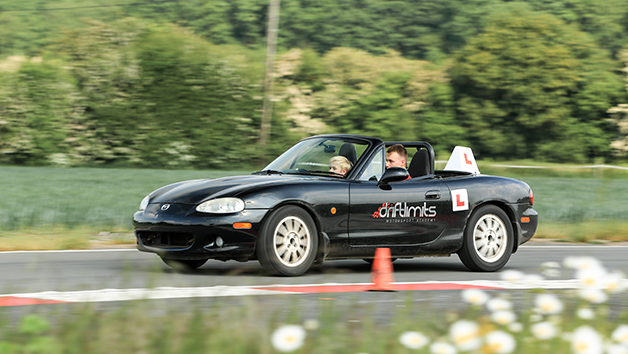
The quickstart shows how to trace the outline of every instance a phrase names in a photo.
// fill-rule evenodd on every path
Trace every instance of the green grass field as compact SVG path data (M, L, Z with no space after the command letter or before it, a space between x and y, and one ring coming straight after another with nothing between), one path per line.
M55 236L66 236L60 247L88 247L81 235L87 234L130 233L132 217L143 197L153 190L167 184L187 179L210 178L249 173L251 171L216 171L132 169L61 168L0 166L0 189L3 201L0 205L0 235L4 245L11 248L18 247L19 240L30 239L46 248L54 247L43 242ZM604 172L583 170L573 171L499 169L481 166L483 172L517 178L527 182L533 189L535 196L535 208L540 214L540 227L536 237L555 238L579 242L597 240L628 240L628 224L625 217L628 213L628 203L624 200L628 193L628 172L619 171Z
M215 171L184 171L135 169L57 168L35 167L0 167L0 189L4 200L0 208L0 223L4 229L17 230L15 229L61 226L70 228L85 227L95 230L107 231L119 229L130 229L133 214L137 209L142 198L152 191L167 184L187 179L214 178L238 174L247 174L251 172Z

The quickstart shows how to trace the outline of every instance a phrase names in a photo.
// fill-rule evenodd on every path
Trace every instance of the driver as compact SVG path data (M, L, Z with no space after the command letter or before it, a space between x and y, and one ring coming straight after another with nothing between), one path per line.
M346 157L338 155L339 156L332 157L330 160L330 166L329 171L335 173L340 174L344 176L351 168L352 167L350 162Z
M406 165L408 156L407 150L402 144L396 144L391 146L387 149L386 160L386 166L385 164L386 169L393 167L399 167L407 169ZM406 180L411 178L409 175Z

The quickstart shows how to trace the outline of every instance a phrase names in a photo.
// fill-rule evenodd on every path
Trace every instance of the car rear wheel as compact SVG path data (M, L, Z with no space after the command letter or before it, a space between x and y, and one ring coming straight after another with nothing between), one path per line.
M312 265L314 261L318 244L317 230L314 222L310 215L303 209L295 206L285 206L275 211L263 226L257 243L257 256L262 266L270 273L285 276L298 276L306 272Z
M206 263L208 259L194 260L178 260L163 258L161 258L164 263L173 268L179 270L192 270L196 269L200 267Z
M473 271L480 271L487 272L496 271L502 268L508 261L511 255L514 244L514 234L512 225L508 217L504 211L498 207L493 205L487 205L479 208L472 214L467 223L464 233L463 245L458 254L461 260L466 267Z

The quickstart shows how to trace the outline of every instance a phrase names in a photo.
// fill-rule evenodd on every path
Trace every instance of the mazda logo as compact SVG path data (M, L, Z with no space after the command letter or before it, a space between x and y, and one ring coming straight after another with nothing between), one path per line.
M169 209L170 205L171 204L165 204L161 206L161 210L164 211Z

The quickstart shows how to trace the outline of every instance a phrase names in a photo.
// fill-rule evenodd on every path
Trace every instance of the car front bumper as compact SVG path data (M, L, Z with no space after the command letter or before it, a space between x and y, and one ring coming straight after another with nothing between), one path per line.
M518 237L518 244L520 245L530 240L534 235L537 229L538 225L538 214L533 208L527 208L522 214L518 222L517 223L520 227L520 231Z
M138 250L157 254L163 258L179 260L188 260L209 259L228 260L232 259L245 261L254 257L256 241L261 223L268 210L253 209L226 215L214 215L199 213L195 211L193 206L181 204L171 204L167 210L161 210L161 204L150 204L145 211L139 211L134 214L134 231L136 238ZM249 223L244 228L236 223Z

